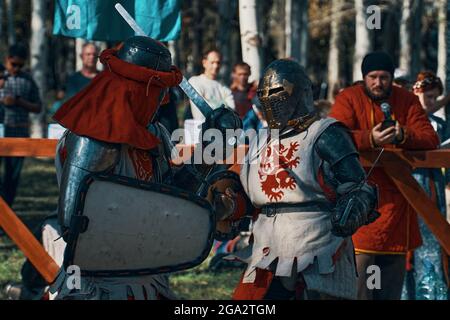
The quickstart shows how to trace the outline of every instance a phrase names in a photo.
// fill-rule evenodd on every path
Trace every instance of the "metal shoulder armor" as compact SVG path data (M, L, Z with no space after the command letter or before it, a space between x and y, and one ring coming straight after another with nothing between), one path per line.
M345 183L358 183L365 178L365 173L359 161L359 155L348 131L343 125L337 124L333 124L323 132L316 142L315 149L319 156L324 162L324 170L325 178L335 187Z
M320 136L316 142L315 146L316 150L321 158L330 163L331 166L335 165L338 162L344 158L350 155L358 155L356 148L348 130L342 125L338 123L334 123L326 129L324 131Z
M119 160L120 148L119 144L106 143L87 137L82 137L71 132L66 136L65 146L67 150L67 157L64 163L61 178L60 193L58 207L58 220L61 226L65 228L70 228L70 221L75 209L75 202L77 198L79 188L82 181L85 177L91 173L98 173L107 171L113 169Z

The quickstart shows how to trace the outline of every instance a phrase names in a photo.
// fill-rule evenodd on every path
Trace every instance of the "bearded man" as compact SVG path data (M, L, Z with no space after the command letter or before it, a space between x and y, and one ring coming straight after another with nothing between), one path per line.
M420 104L419 100L413 93L392 84L395 67L390 55L383 52L371 52L364 58L361 68L364 82L343 90L337 97L330 115L344 124L350 129L358 150L369 150L382 147L391 147L415 150L435 149L438 145L439 139ZM363 227L353 236L359 278L358 299L400 300L405 272L405 254L421 245L421 238L416 214L389 177L382 168L375 168L368 179L379 187L379 210L381 217L371 224ZM381 270L381 289L371 291L367 286L367 268L372 265L377 265Z

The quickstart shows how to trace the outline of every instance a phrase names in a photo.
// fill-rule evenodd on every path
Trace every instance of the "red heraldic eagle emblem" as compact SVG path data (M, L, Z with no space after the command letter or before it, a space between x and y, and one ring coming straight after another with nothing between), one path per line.
M278 202L282 200L285 194L283 190L289 189L293 190L298 187L295 179L288 173L293 169L297 168L300 162L300 157L295 155L299 148L299 142L291 142L288 148L281 143L276 145L269 145L266 149L265 153L262 158L258 172L262 190L271 202L272 201Z

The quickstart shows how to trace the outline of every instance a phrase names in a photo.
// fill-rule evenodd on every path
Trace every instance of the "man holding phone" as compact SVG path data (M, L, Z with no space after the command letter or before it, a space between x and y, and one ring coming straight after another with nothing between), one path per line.
M22 70L26 62L28 53L26 47L19 44L15 44L10 47L5 62L6 70L3 75L3 79L0 83L0 104L4 110L4 115L5 137L29 137L29 113L40 113L42 106L39 90L35 82L30 75ZM4 161L4 169L3 178L0 184L0 194L11 207L14 200L19 182L24 157L6 157L0 159Z
M395 67L391 57L383 52L372 52L365 57L362 64L363 83L352 86L344 90L337 96L330 115L345 124L350 130L358 150L367 150L384 147L391 147L420 150L438 148L439 140L417 98L409 91L392 85ZM381 217L372 224L362 227L353 235L359 279L358 288L358 298L373 300L393 300L400 299L405 272L405 253L422 245L416 214L382 168L375 168L369 178L370 182L377 185L379 189L379 210ZM371 291L367 286L367 268L372 265L378 266L381 271L381 289Z

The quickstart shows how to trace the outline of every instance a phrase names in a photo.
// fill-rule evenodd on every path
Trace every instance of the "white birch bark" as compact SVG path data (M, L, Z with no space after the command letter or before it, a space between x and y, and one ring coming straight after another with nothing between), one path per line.
M355 20L355 46L353 62L353 82L358 80L362 80L361 67L362 62L365 55L370 52L372 48L371 44L371 40L369 34L366 24L367 18L366 11L366 7L363 0L355 0L355 13L356 11Z
M32 75L39 89L42 102L42 111L38 114L30 114L31 126L31 136L34 138L42 138L45 134L46 95L47 89L47 45L45 20L47 12L47 4L45 0L32 0L31 29L31 40L30 51L31 59L30 63L31 67Z
M239 0L239 16L241 40L242 52L242 59L251 66L252 74L249 81L260 80L262 64L261 53L261 38L258 31L256 4L256 0Z
M341 6L341 0L332 0L331 9L331 14L332 16L330 28L331 28L330 35L329 53L328 60L328 100L333 102L333 89L335 85L339 83L339 79L340 75L339 70L340 57L339 48L340 36L339 31L340 19L339 10Z
M404 70L407 74L411 76L411 56L412 58L411 51L411 20L412 16L411 11L412 0L403 0L402 3L402 9L400 27L400 52L399 65L400 69Z

